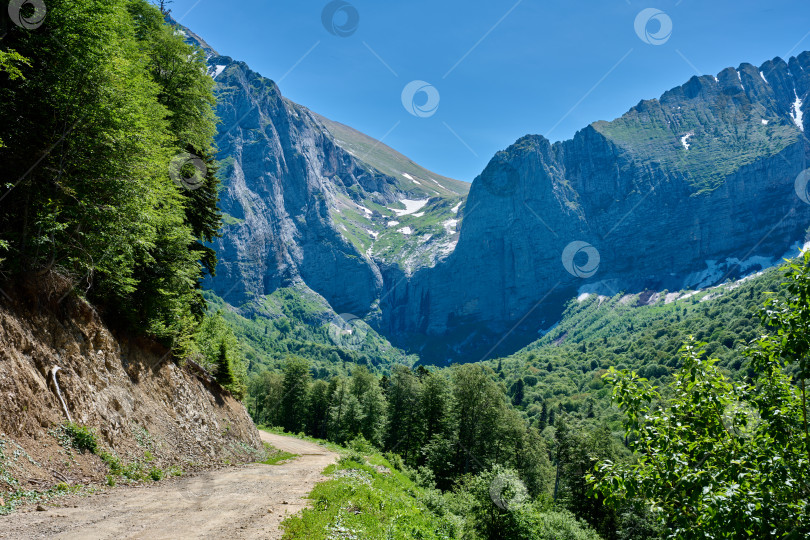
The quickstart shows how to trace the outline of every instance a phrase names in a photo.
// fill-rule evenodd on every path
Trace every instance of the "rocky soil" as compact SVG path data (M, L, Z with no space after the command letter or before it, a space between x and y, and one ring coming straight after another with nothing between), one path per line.
M95 431L101 449L118 456L123 464L140 463L147 469L176 467L186 472L254 459L263 450L257 430L243 406L195 364L178 365L168 350L155 343L112 333L90 305L69 293L69 283L55 275L26 285L11 286L4 284L0 299L0 481L0 496L15 491L45 491L58 484L104 482L109 468L95 455L68 449L58 430L69 418ZM64 403L63 407L54 384L53 369Z

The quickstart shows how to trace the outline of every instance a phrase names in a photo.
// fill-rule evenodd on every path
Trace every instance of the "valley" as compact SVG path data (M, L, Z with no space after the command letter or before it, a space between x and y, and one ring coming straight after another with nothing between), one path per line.
M595 122L577 132L573 139L552 143L541 136L527 135L496 155L471 185L430 173L382 143L286 100L272 82L207 48L218 97L220 178L226 188L220 206L232 218L215 244L221 270L206 286L230 305L249 315L263 296L281 288L304 285L325 299L335 313L364 321L393 344L435 365L512 353L532 342L539 332L557 322L567 300L585 292L607 295L704 287L777 264L797 241L804 244L810 208L796 193L793 182L806 167L808 155L803 122L797 122L794 104L810 90L810 51L785 60L776 57L758 67L748 64L697 77L653 100L645 100L616 120ZM577 241L590 247L599 258L593 272L582 274L565 265L566 249ZM663 240L672 232L689 242L688 249L676 249ZM251 79L261 81L261 90L245 85ZM270 160L272 170L258 164ZM246 155L246 145L258 147ZM207 47L198 37L191 42Z
M253 6L267 18L266 49L256 50L255 20L230 21L231 11L186 19L198 6L143 0L34 0L10 3L0 42L0 538L186 538L568 540L802 538L810 534L806 381L810 376L810 139L810 53L801 40L781 57L758 41L759 61L724 68L754 48L704 50L706 74L678 48L666 47L672 22L665 11L647 8L626 19L640 64L622 65L631 49L551 128L539 134L545 99L583 85L582 66L625 42L604 29L585 39L606 50L563 49L537 56L543 36L529 16L552 8L515 5L486 33L435 84L413 79L414 62L373 34L357 34L361 13L349 1L326 2L319 21L289 5ZM625 104L605 120L594 114L554 141L550 134L614 72L627 86L599 98ZM496 29L515 10L526 9L522 38L492 62ZM498 141L470 182L433 172L480 156L467 141ZM367 102L355 125L394 125L377 139L347 125L347 80ZM274 73L299 44L297 33L279 48L278 11L312 41L286 72ZM426 67L452 52L408 37ZM692 69L682 80L660 74L672 50ZM553 67L566 58L565 76L538 78L525 66ZM469 124L494 110L517 116L497 125ZM406 21L394 6L379 6L362 14ZM388 137L399 126L411 134L419 124L431 138ZM471 153L460 157L436 138L437 125L456 147ZM417 152L426 167L393 148L398 142ZM703 40L694 15L684 34ZM417 25L428 29L442 17L440 10ZM372 77L365 60L393 80ZM477 9L452 20L478 21ZM522 66L504 81L500 70ZM227 56L231 46L250 62ZM312 98L313 108L288 96Z

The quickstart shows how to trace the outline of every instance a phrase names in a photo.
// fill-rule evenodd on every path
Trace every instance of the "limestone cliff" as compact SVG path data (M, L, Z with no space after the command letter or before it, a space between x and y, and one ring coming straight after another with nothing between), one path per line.
M773 264L798 241L803 241L810 221L810 203L795 179L808 165L808 91L810 87L810 52L786 61L777 58L758 68L748 64L711 76L695 77L656 100L643 101L614 122L596 122L577 133L573 139L552 144L541 136L526 136L496 156L474 182L463 211L464 219L457 248L442 264L419 271L410 280L387 279L383 302L384 332L425 349L434 360L461 357L477 361L499 343L532 339L554 322L564 302L582 290L608 294L704 286Z

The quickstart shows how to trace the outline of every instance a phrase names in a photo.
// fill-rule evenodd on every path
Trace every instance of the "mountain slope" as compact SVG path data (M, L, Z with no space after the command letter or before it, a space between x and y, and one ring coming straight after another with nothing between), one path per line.
M338 123L316 114L317 118L326 128L340 146L357 158L373 167L382 173L395 178L400 176L408 180L404 185L412 184L415 191L422 190L424 197L443 195L451 197L468 194L471 184L432 173L386 145L348 126Z
M471 186L457 248L440 266L420 270L408 281L391 281L382 306L385 332L412 347L422 347L434 362L451 357L478 360L499 342L504 350L525 343L556 321L565 302L580 290L613 294L709 285L772 264L797 241L803 241L810 218L810 208L794 191L794 180L807 166L810 148L804 135L810 75L810 52L784 62L777 58L758 69L744 63L737 71L729 67L716 77L696 77L657 100L644 101L615 122L594 122L569 140L553 143L540 136L526 136L496 156Z
M221 176L226 186L221 205L229 225L216 247L222 261L220 273L209 286L230 305L241 306L283 287L306 285L327 301L336 312L354 313L395 344L420 355L423 361L475 360L521 348L557 321L566 302L582 291L606 294L703 287L775 264L791 247L804 242L810 219L810 207L795 193L794 180L807 166L810 148L805 135L810 84L810 53L722 70L717 76L696 77L656 99L643 101L617 120L593 122L569 140L553 143L538 135L528 135L494 157L466 194L460 183L431 174L384 145L348 127L326 119L282 97L274 83L250 71L246 65L210 52L209 61L219 92Z
M190 30L179 27L186 37L206 50L211 75L216 80L217 113L222 121L217 138L223 187L220 204L226 225L223 237L214 244L220 260L217 276L210 280L207 286L232 306L248 306L280 288L305 284L326 299L335 311L367 315L373 308L382 288L381 265L401 265L404 271L433 264L452 249L456 230L443 224L452 220L470 185L429 172L383 144L352 129L326 119L283 97L275 83L250 70L246 64L218 54ZM407 261L400 255L404 251L412 252Z

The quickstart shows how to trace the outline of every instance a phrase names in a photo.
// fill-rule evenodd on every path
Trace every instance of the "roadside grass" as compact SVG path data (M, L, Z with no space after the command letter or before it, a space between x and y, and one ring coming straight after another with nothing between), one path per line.
M262 426L265 431L278 434L283 434L319 444L341 454L340 460L323 471L331 479L318 483L309 496L314 507L305 509L301 513L287 518L282 524L285 540L304 538L315 540L331 538L381 539L439 539L460 538L461 520L447 510L445 498L436 489L421 486L412 479L413 472L402 465L401 459L392 455L388 459L364 441L353 441L346 447L314 438L284 433L282 429Z
M268 443L264 443L265 459L261 461L258 461L258 463L269 465L276 465L285 463L299 456L300 455L280 450Z

